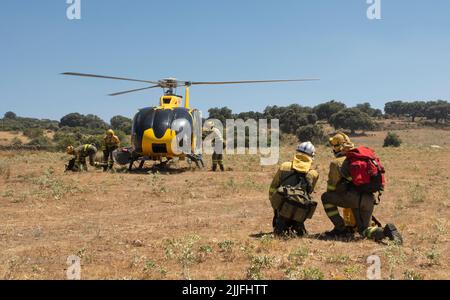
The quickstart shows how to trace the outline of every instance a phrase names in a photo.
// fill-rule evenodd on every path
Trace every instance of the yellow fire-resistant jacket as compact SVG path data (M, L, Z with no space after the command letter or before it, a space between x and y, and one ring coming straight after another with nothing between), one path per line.
M120 142L119 138L115 135L111 136L105 135L104 137L102 150L114 149L114 150L118 148L120 144Z
M74 149L74 153L73 154L76 158L76 162L79 163L86 159L86 157L94 157L97 151L97 148L93 145L89 144L85 144Z
M346 189L346 185L347 181L353 181L349 174L348 168L348 164L344 163L346 158L345 154L339 154L330 164L327 186L327 191L329 192L342 191Z
M269 193L269 199L271 200L273 195L282 184L286 185L289 181L288 177L295 172L304 173L307 180L311 189L310 191L307 191L309 194L313 192L319 177L318 171L311 169L312 163L312 159L306 155L301 153L297 153L294 158L293 162L286 162L282 164L274 177L270 186ZM286 182L281 182L283 178L286 179ZM296 176L292 176L292 178Z

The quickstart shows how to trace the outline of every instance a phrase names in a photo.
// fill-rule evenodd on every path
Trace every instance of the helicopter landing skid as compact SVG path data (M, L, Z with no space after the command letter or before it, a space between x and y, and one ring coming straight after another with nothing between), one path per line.
M145 163L148 160L152 161L152 159L144 157L141 157L134 160L131 160L129 163L128 171L130 172L134 170L138 170L139 171L144 169ZM152 169L161 169L166 168L168 163L173 159L170 158L168 158L164 161L161 160L159 163L153 165L151 168ZM136 163L137 163L139 162L138 166L136 168Z
M202 155L200 154L188 154L186 155L189 160L195 163L198 168L200 168L200 169L205 167Z
M138 170L142 170L144 166L145 162L145 159L138 159L136 160L131 160L129 164L128 171L132 171L134 166L135 166L136 161L137 162L139 162L139 164L137 168Z

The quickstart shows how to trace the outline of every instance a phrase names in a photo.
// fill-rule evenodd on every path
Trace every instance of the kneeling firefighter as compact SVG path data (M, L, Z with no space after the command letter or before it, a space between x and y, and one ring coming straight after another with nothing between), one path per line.
M311 195L316 185L319 175L317 171L312 169L312 165L315 154L315 146L310 142L306 142L298 145L296 153L292 162L286 162L281 165L271 184L269 192L269 198L274 209L273 228L276 235L286 234L291 230L299 236L307 234L304 222L308 219L312 218L318 202L313 201Z
M66 171L86 171L88 170L86 162L86 158L90 159L89 160L89 164L94 167L99 167L102 165L95 161L96 154L98 149L93 145L89 144L86 144L75 148L71 145L66 148L66 153L75 156L69 162L66 166Z
M328 141L332 147L335 158L331 163L330 166L327 190L321 197L326 214L334 225L334 230L325 233L325 236L332 237L352 237L355 230L359 232L362 236L376 241L380 241L386 237L400 244L402 243L402 238L396 227L392 224L387 224L383 229L378 221L372 223L372 220L377 220L372 216L376 200L375 193L383 191L384 187L384 169L380 162L371 149L364 147L355 148L349 137L343 133L338 133ZM340 215L338 207L344 208L344 220Z

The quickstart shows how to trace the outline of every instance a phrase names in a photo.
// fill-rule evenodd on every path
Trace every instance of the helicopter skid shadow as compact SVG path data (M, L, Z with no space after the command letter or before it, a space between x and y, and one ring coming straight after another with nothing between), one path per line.
M173 168L166 166L155 165L150 167L137 168L130 170L126 167L120 168L122 169L117 169L118 174L119 173L132 174L138 175L147 174L155 174L157 173L166 175L177 174L185 173L186 172L191 171L191 169L187 167L177 168Z

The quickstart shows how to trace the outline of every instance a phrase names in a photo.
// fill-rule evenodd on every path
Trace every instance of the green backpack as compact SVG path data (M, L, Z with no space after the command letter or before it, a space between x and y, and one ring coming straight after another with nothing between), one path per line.
M308 193L311 189L307 180L305 174L292 171L294 172L284 179L271 200L272 207L277 211L279 215L287 219L302 223L307 219L311 219L317 207L317 202L313 201L309 193ZM298 182L299 183L294 186L282 184L293 176L297 176Z

